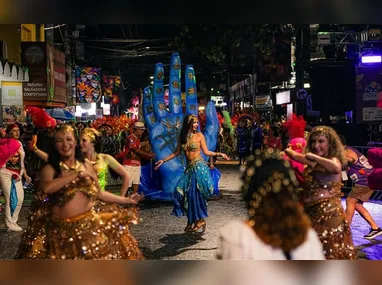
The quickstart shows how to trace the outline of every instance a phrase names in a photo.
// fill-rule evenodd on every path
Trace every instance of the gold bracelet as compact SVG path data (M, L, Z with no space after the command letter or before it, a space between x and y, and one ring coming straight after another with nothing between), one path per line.
M167 162L168 161L166 157L165 159L164 157L163 162Z
M38 150L38 147L36 145L33 149L33 151L35 154Z

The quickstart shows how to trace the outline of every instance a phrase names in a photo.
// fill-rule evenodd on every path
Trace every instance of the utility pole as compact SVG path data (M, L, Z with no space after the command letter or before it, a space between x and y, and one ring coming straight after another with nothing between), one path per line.
M301 25L297 25L296 30L296 92L304 88L304 79L305 67L309 65L310 59L310 36L309 25L303 24ZM306 117L307 113L306 108L306 98L302 98L304 99L297 100L296 105L297 103L297 114Z

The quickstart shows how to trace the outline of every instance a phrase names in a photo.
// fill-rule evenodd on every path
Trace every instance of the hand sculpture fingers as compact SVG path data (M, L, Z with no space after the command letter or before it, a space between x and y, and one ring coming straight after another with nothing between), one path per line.
M164 98L164 89L163 85L164 71L163 64L161 63L157 63L156 66L154 74L154 78L153 91L152 102L153 100L154 113L158 122L160 120L169 114L167 110Z
M206 125L204 134L205 136L207 145L209 149L210 150L214 151L216 149L217 143L217 138L219 130L219 122L215 106L213 102L209 102L206 107L205 111L206 117Z
M145 87L147 88L144 88L143 97L143 114L145 122L149 130L152 130L157 121L155 116L154 111L152 99L152 95L151 91L149 87Z
M196 81L194 69L192 65L188 65L186 66L185 75L186 98L186 115L188 115L192 114L197 116L198 114L198 109Z
M170 77L169 86L169 105L170 113L173 114L181 114L183 115L182 109L181 88L181 60L179 54L180 53L173 53L172 57L171 58Z

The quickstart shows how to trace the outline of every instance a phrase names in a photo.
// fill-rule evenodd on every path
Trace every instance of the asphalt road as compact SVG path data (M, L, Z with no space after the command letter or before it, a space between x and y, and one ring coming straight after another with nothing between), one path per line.
M239 191L240 187L240 174L239 167L231 163L232 164L217 165L222 174L221 180L219 186L223 194L223 198L213 201L209 201L209 217L207 220L207 228L205 234L194 234L184 233L183 230L186 224L186 218L178 218L171 215L172 207L171 203L165 203L155 202L146 203L141 206L140 216L142 220L140 224L132 226L131 231L136 238L147 260L148 259L181 260L208 260L215 259L215 255L217 244L218 231L223 226L230 221L236 219L240 220L246 218L246 210ZM369 229L365 222L356 214L352 227L354 241L359 250L358 254L363 259L382 259L382 235L375 240L371 241L363 239L363 235L367 233ZM0 259L12 259L16 251L20 240L21 233L13 232L8 232L4 230L4 221L0 222ZM368 203L366 206L381 226L382 226L382 205L372 203ZM25 228L27 221L27 217L29 208L24 206L21 213L19 225Z

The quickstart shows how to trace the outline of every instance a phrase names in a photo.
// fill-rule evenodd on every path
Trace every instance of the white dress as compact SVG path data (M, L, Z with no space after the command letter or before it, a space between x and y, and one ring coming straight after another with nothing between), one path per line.
M219 243L217 254L220 259L227 260L285 260L286 258L282 250L263 243L258 237L253 229L252 229L242 221L232 221L220 230ZM291 256L292 260L325 260L321 243L316 233L312 228L308 232L305 242L292 251L291 252Z

